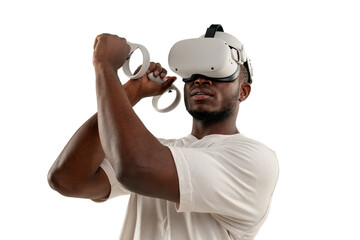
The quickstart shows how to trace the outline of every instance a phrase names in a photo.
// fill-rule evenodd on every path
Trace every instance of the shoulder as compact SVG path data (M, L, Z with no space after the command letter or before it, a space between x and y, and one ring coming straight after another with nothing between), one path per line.
M249 138L244 135L239 133L239 134L226 135L218 134L214 134L206 136L202 139L198 139L191 135L178 139L167 139L157 138L163 145L170 147L182 147L191 148L212 149L216 151L221 151L242 154L242 153L247 154L250 156L259 156L257 157L266 156L276 158L275 152L264 144L256 140Z
M158 138L158 141L162 144L166 146L175 146L179 147L188 146L197 141L196 137L195 137L191 135L188 135L182 138L176 139L170 139Z
M275 152L264 144L256 140L249 138L242 134L238 133L239 134L227 135L210 135L204 138L204 141L208 141L210 143L211 147L220 149L222 148L226 150L235 152L246 153L258 156L259 155L266 155L276 157Z
M274 185L278 179L279 169L278 160L275 151L270 148L264 144L256 140L247 137L242 134L237 134L233 135L223 136L216 141L212 140L213 142L212 147L218 151L222 152L222 155L226 156L234 165L232 166L240 166L243 171L244 168L251 172L252 172L253 176L256 176L256 181L271 183L270 185Z

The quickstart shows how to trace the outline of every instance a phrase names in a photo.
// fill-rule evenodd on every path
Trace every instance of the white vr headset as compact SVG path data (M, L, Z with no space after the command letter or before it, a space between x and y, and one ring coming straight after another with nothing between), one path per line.
M201 77L215 81L221 81L226 82L233 81L240 75L240 65L244 65L248 72L248 77L250 84L252 81L252 77L253 73L250 61L245 52L242 43L232 35L223 32L223 29L221 25L211 25L207 30L205 35L202 35L200 38L188 39L180 41L174 44L169 53L168 61L170 69L183 78L183 82L193 81L200 77Z

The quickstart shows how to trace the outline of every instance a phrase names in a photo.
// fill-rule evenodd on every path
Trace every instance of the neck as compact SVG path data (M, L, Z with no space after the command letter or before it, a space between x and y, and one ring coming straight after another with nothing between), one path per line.
M229 135L239 133L239 132L236 126L236 120L237 114L233 114L235 115L232 115L227 118L220 121L213 122L198 120L194 118L193 121L192 131L191 134L197 138L200 139L208 135L213 134L220 134Z

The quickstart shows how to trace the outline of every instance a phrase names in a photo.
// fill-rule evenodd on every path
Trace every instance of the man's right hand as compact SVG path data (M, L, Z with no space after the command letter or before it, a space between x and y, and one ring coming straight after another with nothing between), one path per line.
M167 72L166 68L162 68L161 64L157 63L151 62L148 70L146 74L141 77L137 79L130 79L124 86L130 101L131 102L135 101L136 102L143 98L148 97L160 95L164 93L173 83L177 78L174 76L166 76ZM159 77L166 79L165 83L160 84L151 80L146 76L151 73L153 73L154 77ZM141 66L139 66L135 73L139 70Z
M130 51L130 47L127 43L125 38L122 38L115 35L107 34L101 34L96 37L94 44L93 63L95 68L100 65L105 65L115 71L117 71L124 63Z

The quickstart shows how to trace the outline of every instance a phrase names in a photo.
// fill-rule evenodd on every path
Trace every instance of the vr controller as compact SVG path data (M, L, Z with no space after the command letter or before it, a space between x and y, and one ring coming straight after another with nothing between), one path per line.
M143 45L127 42L130 47L130 52L122 68L124 73L130 78L134 79L139 78L144 75L147 71L150 64L150 55L148 51ZM158 108L158 102L162 95L154 96L152 100L152 104L155 110L162 113L171 111L172 110L179 104L181 98L181 94L179 90L173 85L172 84L169 90L170 93L172 89L176 92L176 96L175 99L172 104L171 104L167 107L162 109ZM138 48L142 53L143 57L142 67L136 74L132 74L130 70L130 59L132 55ZM161 84L167 80L161 78L160 76L156 77L151 73L147 75L149 79L158 83Z

